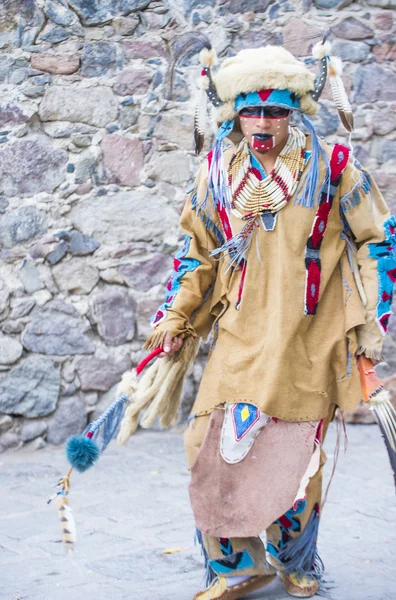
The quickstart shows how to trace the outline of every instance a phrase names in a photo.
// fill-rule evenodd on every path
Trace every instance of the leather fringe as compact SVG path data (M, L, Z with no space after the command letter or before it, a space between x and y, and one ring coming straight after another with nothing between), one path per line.
M356 353L358 355L364 354L367 358L373 359L381 362L384 361L384 357L382 351L382 350L371 349L366 347L367 346L359 345L357 350Z

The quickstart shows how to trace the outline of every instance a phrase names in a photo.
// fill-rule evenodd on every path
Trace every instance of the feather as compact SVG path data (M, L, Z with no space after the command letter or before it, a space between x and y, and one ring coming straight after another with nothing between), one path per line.
M205 67L211 68L212 67L217 63L217 55L216 50L212 48L207 46L206 47L202 49L199 56L200 60L200 63Z
M198 156L202 150L204 145L205 137L206 122L207 112L207 94L205 89L201 89L199 100L197 104L195 109L194 120L194 132L195 154Z
M209 52L212 48L209 39L205 34L199 31L195 31L191 32L187 32L176 38L172 44L172 51L173 59L168 72L169 80L169 97L172 98L174 83L174 74L177 63L182 59L192 53L196 53L206 48Z
M374 415L378 424L386 446L394 476L396 486L396 412L390 400L390 393L384 389L383 384L377 376L371 359L362 354L358 359L358 368L360 375L362 388L363 400Z
M348 132L352 132L354 128L354 122L352 108L347 95L345 89L341 76L342 72L342 61L337 57L331 57L328 62L330 83L333 100L335 104L342 122L345 128Z
M318 101L322 93L326 83L327 77L327 58L326 56L320 59L318 72L315 79L314 86L314 90L311 94L312 98L316 101Z
M396 488L396 453L394 449L390 444L385 430L383 427L382 423L377 417L377 416L374 411L372 411L374 414L376 418L387 450L391 466L393 473L395 486Z
M72 511L69 505L68 500L66 493L62 492L57 495L56 502L57 509L59 517L61 523L62 535L62 540L68 552L72 551L76 540L76 529L75 522L73 516Z
M319 42L318 42L313 46L312 51L312 55L314 59L320 60L325 57L330 55L332 44L331 46L331 42L327 41L325 39Z
M388 391L382 390L377 394L368 402L368 406L375 416L379 424L381 424L381 429L385 434L390 447L396 453L396 412L390 400L390 395Z

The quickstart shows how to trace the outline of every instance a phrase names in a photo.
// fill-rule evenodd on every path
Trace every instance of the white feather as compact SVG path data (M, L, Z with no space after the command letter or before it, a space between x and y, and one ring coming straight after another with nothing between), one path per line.
M330 60L329 61L329 72L330 76L341 76L343 71L343 65L342 61L339 57L335 56L331 56Z
M332 46L330 41L327 41L323 43L319 42L314 45L312 49L312 57L318 60L330 55Z

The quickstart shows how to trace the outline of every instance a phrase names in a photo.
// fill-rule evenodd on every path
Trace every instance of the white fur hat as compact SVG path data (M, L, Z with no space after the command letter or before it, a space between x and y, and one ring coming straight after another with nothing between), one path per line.
M316 114L319 109L318 104L313 99L310 93L314 91L315 75L309 71L305 64L294 57L291 53L280 46L267 46L255 49L246 49L239 52L236 56L225 59L213 76L213 80L218 96L223 104L216 109L216 120L220 122L232 119L236 116L234 105L236 97L242 93L256 92L265 89L289 90L297 95L302 112L309 115Z

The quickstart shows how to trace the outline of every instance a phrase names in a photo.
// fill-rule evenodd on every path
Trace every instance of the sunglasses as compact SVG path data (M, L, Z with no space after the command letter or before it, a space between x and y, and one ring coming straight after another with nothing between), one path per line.
M291 110L287 108L276 106L270 106L266 107L260 106L251 106L243 108L239 111L239 116L245 118L260 118L262 117L271 119L275 119L284 118L290 115Z

